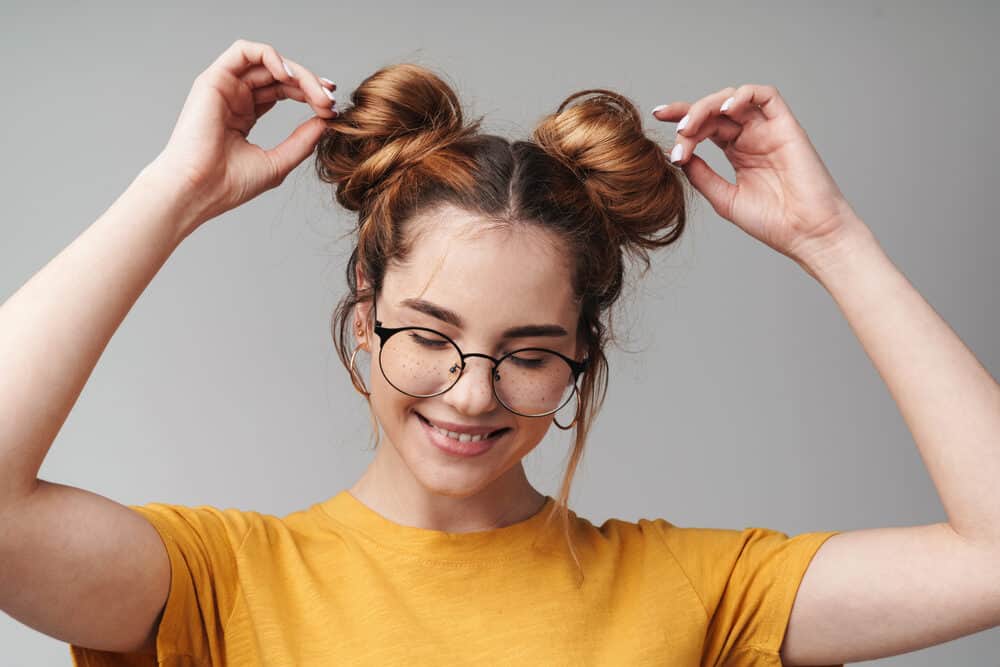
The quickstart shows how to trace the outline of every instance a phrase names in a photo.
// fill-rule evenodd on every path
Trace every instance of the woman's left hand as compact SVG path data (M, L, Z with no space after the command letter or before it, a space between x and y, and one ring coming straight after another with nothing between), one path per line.
M704 97L693 104L674 102L654 112L655 119L675 122L686 116L686 122L679 126L675 144L683 148L682 156L677 162L691 183L710 203L717 213L767 245L801 263L810 255L838 243L864 223L856 216L816 151L808 136L774 86L747 84L736 88L729 87ZM719 146L735 169L735 185L726 181L692 151L706 137ZM724 101L733 98L722 112Z

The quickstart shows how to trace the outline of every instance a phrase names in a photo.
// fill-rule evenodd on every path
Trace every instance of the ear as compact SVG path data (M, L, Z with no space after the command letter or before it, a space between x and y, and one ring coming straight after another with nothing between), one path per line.
M351 325L353 333L358 342L362 344L362 349L368 352L372 352L371 344L372 328L374 324L371 317L372 304L369 300L355 305L354 312ZM356 283L359 291L370 287L367 279L362 272L360 266L356 265L355 270Z
M362 270L360 262L355 263L355 278L358 289L363 289L369 287L367 279Z

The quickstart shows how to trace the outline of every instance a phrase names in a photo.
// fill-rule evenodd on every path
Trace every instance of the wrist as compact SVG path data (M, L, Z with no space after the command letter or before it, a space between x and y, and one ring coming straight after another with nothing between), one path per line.
M847 264L852 258L872 249L880 248L878 242L870 228L856 215L850 214L844 218L837 228L837 232L823 239L804 244L792 257L808 274L823 284L831 274Z
M182 240L211 217L201 207L204 198L195 185L179 170L172 167L159 156L143 168L129 187L142 192L144 197L149 197L151 205L157 206L160 210L169 216L178 233L178 241Z

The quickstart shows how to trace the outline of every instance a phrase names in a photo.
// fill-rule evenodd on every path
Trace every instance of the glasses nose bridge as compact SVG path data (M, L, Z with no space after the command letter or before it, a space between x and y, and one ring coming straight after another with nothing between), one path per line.
M491 364L489 371L490 382L492 386L495 377L496 369L499 363L498 359L484 353L466 353L459 351L461 362L461 375L464 375L467 366L466 359L473 357L479 357L488 360Z
M454 395L453 390L459 385L461 380L466 376L466 371L468 368L467 359L473 357L482 357L490 362L487 372L488 377L486 381L489 388L485 388L490 397L490 402L498 400L495 383L497 376L496 371L498 360L484 353L464 353L459 350L460 363L461 365L457 370L459 371L452 383L444 392ZM478 390L466 386L462 393L467 396L463 400L470 401L472 394L468 393L472 391L478 396ZM480 397L476 397L476 403L483 399ZM504 405L501 401L499 405Z
M490 361L494 370L497 366L499 362L498 359L483 353L466 353L460 352L461 360L464 368L465 364L465 360L471 357L480 357L486 359Z

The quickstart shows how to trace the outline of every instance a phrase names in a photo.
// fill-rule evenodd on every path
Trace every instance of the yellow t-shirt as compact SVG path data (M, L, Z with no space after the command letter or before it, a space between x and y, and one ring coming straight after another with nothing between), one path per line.
M153 503L131 507L156 527L167 548L172 572L169 593L157 638L157 657L106 652L70 645L76 667L206 666L421 665L672 665L780 665L779 651L798 586L814 553L835 531L803 533L793 537L764 527L739 530L678 527L663 519L608 520L598 527L571 512L577 552L584 570L580 581L557 516L543 531L544 520L556 503L550 495L541 511L520 523L473 533L448 533L392 523L346 491L282 518L250 511Z

